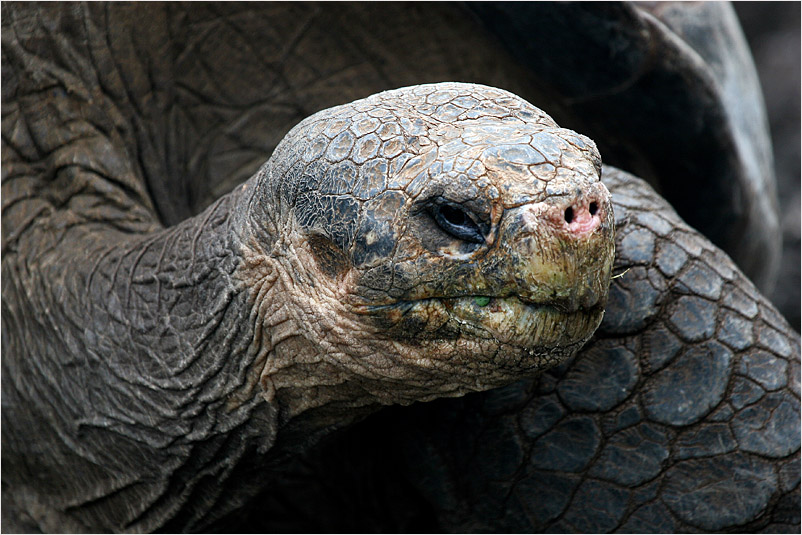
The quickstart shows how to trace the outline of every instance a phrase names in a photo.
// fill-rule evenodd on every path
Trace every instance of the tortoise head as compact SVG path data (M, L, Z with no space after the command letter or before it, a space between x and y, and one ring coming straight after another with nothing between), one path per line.
M613 263L613 219L609 193L600 181L601 158L591 140L558 126L545 113L507 91L470 84L444 83L400 89L320 112L298 125L277 149L261 182L278 213L258 216L270 220L276 236L271 254L294 259L289 271L297 294L305 294L305 307L327 341L325 352L358 353L357 360L382 355L381 373L393 376L398 365L459 377L455 392L493 387L568 358L587 341L601 321Z

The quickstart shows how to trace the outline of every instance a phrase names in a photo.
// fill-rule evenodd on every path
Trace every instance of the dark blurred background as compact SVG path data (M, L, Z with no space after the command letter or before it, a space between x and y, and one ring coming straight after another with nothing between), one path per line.
M765 99L771 131L780 202L780 218L783 234L783 255L779 277L776 288L770 297L796 330L800 330L800 229L800 206L802 202L800 195L800 76L801 55L800 30L801 2L734 2L735 10L739 17L754 57Z

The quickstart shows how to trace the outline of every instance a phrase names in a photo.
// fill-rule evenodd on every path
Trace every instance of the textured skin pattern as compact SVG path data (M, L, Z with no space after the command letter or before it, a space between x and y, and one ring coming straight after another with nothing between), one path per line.
M149 235L139 236L79 225L58 232L58 210L19 238L18 245L3 255L3 377L3 526L15 531L153 530L171 517L184 526L192 526L212 508L224 511L238 504L244 476L235 477L236 488L226 486L238 461L269 449L275 433L275 408L255 397L232 408L227 400L245 383L245 375L255 357L254 332L242 287L231 278L239 260L228 234L233 197L226 197L203 216ZM192 506L178 512L189 501Z

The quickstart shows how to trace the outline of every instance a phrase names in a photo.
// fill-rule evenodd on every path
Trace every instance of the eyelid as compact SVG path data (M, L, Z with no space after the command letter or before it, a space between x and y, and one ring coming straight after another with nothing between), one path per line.
M444 199L436 199L431 202L429 212L441 230L453 237L460 240L472 243L481 244L485 243L489 226L480 220L472 210L468 209L462 204L451 202ZM456 224L450 221L448 217L444 215L442 210L446 207L459 212L471 223L468 225Z

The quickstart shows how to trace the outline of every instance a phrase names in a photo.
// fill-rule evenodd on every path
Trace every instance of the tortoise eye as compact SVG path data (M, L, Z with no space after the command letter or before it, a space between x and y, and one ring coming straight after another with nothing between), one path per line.
M470 213L457 205L443 203L432 206L432 216L440 228L446 233L460 240L480 244L485 243L485 237L483 232Z

